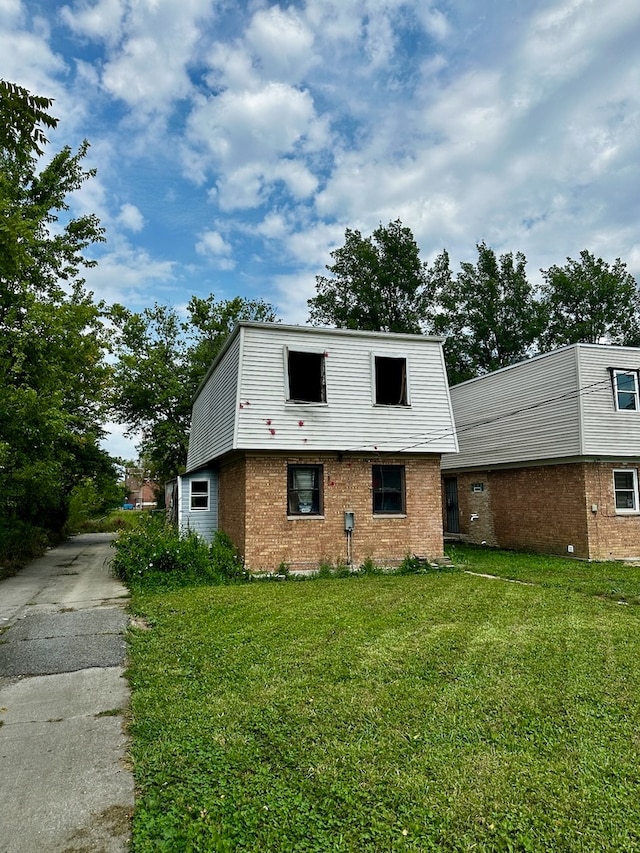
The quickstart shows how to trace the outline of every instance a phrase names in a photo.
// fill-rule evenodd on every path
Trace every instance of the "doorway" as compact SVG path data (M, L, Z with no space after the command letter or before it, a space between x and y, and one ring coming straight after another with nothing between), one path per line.
M456 534L460 533L459 506L458 501L458 484L457 477L453 476L444 478L446 509L446 532Z

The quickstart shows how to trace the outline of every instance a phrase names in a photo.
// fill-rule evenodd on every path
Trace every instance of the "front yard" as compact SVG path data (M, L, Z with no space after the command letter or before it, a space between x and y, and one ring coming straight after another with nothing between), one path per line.
M577 563L456 548L452 554L459 567L536 582L531 586L457 572L401 576L372 576L134 592L132 607L150 625L131 632L129 677L133 688L131 734L139 798L134 823L134 851L454 851L640 851L640 640L638 608L615 599L639 600L640 568Z

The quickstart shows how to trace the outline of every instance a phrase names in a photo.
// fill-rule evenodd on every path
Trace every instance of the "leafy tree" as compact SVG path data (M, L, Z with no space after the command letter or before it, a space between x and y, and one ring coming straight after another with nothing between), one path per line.
M188 447L192 400L199 385L236 323L241 320L274 321L275 313L272 307L261 300L246 300L240 297L218 301L211 295L206 298L192 297L187 307L188 319L183 321L174 307L156 304L140 313L132 312L120 305L113 306L110 314L116 330L116 348L117 360L114 370L113 414L118 422L126 425L130 434L138 434L141 438L140 450L153 478L162 483L184 470Z
M640 302L637 284L632 275L627 272L626 265L618 259L611 265L585 250L581 251L579 262L568 257L565 266L551 266L547 271L543 270L542 302L547 316L546 328L540 339L545 350L577 342L620 344L637 344L640 325Z
M530 355L542 328L543 313L526 275L526 259L522 253L506 253L497 258L494 251L483 242L477 245L478 257L476 264L463 262L456 278L452 275L446 250L437 258L428 273L429 291L435 307L431 317L433 332L448 336L444 348L450 383L454 384L513 363Z
M74 487L88 478L115 474L111 460L98 446L104 412L101 403L110 378L103 358L106 347L100 307L84 289L82 270L95 264L82 253L104 236L96 216L70 217L66 197L94 175L94 170L86 170L82 165L88 146L85 141L75 154L67 146L38 169L47 141L44 130L56 128L57 120L48 113L52 102L11 83L0 81L0 381L4 402L0 408L0 553L18 528L24 531L23 539L28 539L28 530L37 527L60 533L67 515L69 497Z
M332 276L316 276L316 296L308 300L310 311L309 319L312 324L378 331L419 333L422 326L426 285L425 264L420 260L418 247L409 228L398 219L385 226L380 225L370 237L363 237L359 230L345 229L345 245L330 253L334 262L326 267Z

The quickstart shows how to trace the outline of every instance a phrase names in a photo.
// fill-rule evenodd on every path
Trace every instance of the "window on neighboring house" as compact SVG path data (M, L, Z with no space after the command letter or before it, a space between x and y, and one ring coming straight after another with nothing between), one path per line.
M372 473L373 514L405 514L405 470L403 465L373 465Z
M323 511L323 498L322 491L323 469L322 465L288 465L288 514L305 516L314 515L321 515Z
M638 512L638 481L636 469L624 469L620 470L614 470L613 474L614 480L615 504L616 512L623 513L627 512L630 513Z
M293 402L316 403L326 403L325 363L325 353L287 350L288 399Z
M398 357L387 357L375 356L374 361L375 383L375 404L385 405L408 406L407 382L407 369L406 358Z
M190 509L196 511L209 511L209 480L192 480L190 484Z
M612 376L614 391L616 410L638 411L640 409L638 389L638 372L631 370L619 370L613 369Z

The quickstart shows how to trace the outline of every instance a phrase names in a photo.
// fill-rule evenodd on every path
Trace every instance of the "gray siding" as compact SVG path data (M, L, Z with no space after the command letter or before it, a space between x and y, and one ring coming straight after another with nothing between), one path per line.
M191 530L197 533L210 542L215 532L218 528L218 479L217 470L205 469L180 476L178 525L181 531ZM207 480L209 484L209 510L190 510L191 482L194 480Z
M275 450L403 451L438 453L455 450L456 442L441 345L438 341L418 337L327 332L319 330L285 328L281 330L270 328L244 328L244 336L236 445L238 449ZM287 402L286 363L286 347L325 353L326 388L327 402L323 404ZM410 406L374 406L372 355L407 358Z
M194 402L187 463L188 471L206 464L234 447L234 433L236 420L241 348L242 336L238 335L231 343L217 367L208 377Z
M581 387L583 391L582 399L583 423L583 454L621 458L640 456L640 411L616 411L610 368L634 370L640 370L640 349L627 347L609 347L590 345L579 345Z
M547 460L557 460L587 456L636 457L640 455L640 411L616 411L609 368L640 370L640 349L584 344L575 344L452 387L451 394L460 449L459 454L443 456L442 467L447 470L475 467L482 468Z
M460 449L458 455L442 457L443 468L483 467L580 455L581 433L578 362L575 347L568 347L500 370L451 388L451 395Z

